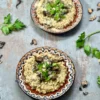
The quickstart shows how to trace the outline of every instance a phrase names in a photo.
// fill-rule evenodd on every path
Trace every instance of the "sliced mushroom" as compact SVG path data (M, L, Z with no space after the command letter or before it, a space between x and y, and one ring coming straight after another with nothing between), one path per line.
M49 56L45 56L43 59L43 62L48 62L46 63L50 64L53 62L47 57Z
M52 79L52 80L56 80L57 78L57 76L53 76Z
M49 77L51 78L49 79L56 80L57 77L56 73L52 73Z
M100 7L100 2L98 2L97 6Z
M88 8L88 13L91 14L92 14L93 10L94 9Z
M50 71L49 70L48 75L51 75L52 73L52 71Z
M85 80L84 82L83 80L81 84L83 88L87 87L88 86L88 82Z
M47 11L43 11L43 15L46 16L48 15L48 12Z
M34 66L33 65L33 70L32 68L33 72L38 70L38 67Z
M97 18L94 14L94 16L90 17L89 21L92 21L96 19Z
M32 39L31 43L29 44L34 45L32 44L37 45L37 40L36 39Z
M0 41L0 49L2 49L4 47L5 43L5 42Z
M52 67L52 70L57 71L59 70L59 67L57 65L56 67Z
M38 62L42 62L43 61L43 57L37 57L35 56L36 61Z
M41 77L41 73L42 72L38 71L36 72L39 77Z
M83 92L84 97L85 96L89 94L88 92Z

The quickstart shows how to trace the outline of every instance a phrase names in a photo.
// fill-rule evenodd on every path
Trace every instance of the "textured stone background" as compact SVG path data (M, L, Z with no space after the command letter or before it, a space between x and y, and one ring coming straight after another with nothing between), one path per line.
M26 95L19 87L15 81L16 77L15 78L16 71L16 67L18 62L23 55L30 50L36 47L44 46L50 46L55 47L67 53L72 59L75 65L76 71L76 78L74 84L70 90L65 94L61 97L56 100L100 100L100 89L97 84L96 81L98 75L100 75L100 66L96 58L87 57L84 53L83 50L77 50L75 46L75 42L79 34L84 31L88 34L97 30L100 30L100 23L97 22L97 20L90 22L88 21L90 15L88 15L87 10L90 6L91 7L95 10L93 14L94 15L95 13L98 17L100 15L100 11L96 12L96 6L99 1L100 0L81 0L81 2L83 6L83 17L81 23L75 28L71 31L65 34L57 36L55 35L49 34L36 27L32 21L30 15L30 10L31 4L34 0L23 0L23 3L16 9L15 5L16 5L17 0L0 0L0 23L4 22L3 21L3 17L9 13L13 16L14 21L17 17L27 25L26 29L19 32L12 32L14 33L8 36L4 36L0 30L0 41L5 41L6 43L5 47L2 49L0 49L0 54L3 54L2 62L4 63L0 64L0 100L34 100ZM79 91L80 82L84 79L85 79L89 81L89 85L87 89L84 89L84 91L88 91L90 95L84 96L83 96L82 92ZM100 50L100 36L99 34L94 36L90 40L93 46L98 47ZM30 43L32 39L33 38L37 39L38 43L38 45L36 46L32 45L31 47Z

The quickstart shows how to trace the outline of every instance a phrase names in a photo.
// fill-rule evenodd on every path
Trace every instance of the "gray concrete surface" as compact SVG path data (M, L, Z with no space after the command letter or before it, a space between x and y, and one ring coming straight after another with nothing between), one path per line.
M16 72L16 67L18 62L23 55L30 50L36 48L34 47L46 46L50 46L55 47L67 53L72 59L75 65L76 71L76 78L74 83L71 89L61 97L56 100L100 100L100 89L97 84L96 82L97 80L97 76L100 75L100 66L97 59L89 57L88 57L84 54L83 50L77 50L75 46L75 42L80 33L84 31L88 34L95 31L100 30L100 23L96 20L92 22L89 22L89 17L91 16L87 13L87 9L91 6L94 10L93 15L97 15L98 16L100 15L100 11L96 11L97 6L96 6L99 1L100 0L81 0L81 2L83 6L83 16L82 20L78 26L69 32L65 34L57 36L55 35L49 34L36 27L32 21L30 15L30 10L31 4L34 0L23 0L23 2L19 7L18 9L15 8L16 2L18 0L0 0L0 23L4 22L3 21L3 17L9 13L12 14L13 20L14 21L17 17L27 25L26 29L19 32L12 32L14 33L7 36L4 36L0 30L0 41L4 41L7 43L6 44L3 49L0 49L0 54L3 54L2 62L4 63L0 64L0 100L34 100L26 95L19 87L15 81L16 77L15 78ZM89 81L89 85L88 88L84 89L84 91L88 91L90 95L84 96L83 97L83 93L79 91L80 82L85 79ZM96 47L100 49L100 34L97 34L90 39L92 46ZM33 38L37 39L38 43L38 46L30 45L30 43L32 39Z

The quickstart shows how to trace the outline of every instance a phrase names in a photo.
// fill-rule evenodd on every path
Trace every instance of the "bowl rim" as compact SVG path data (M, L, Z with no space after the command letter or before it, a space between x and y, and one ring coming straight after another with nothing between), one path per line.
M30 15L32 20L35 24L35 25L46 32L54 34L62 34L67 32L73 29L81 22L83 15L83 8L82 4L80 0L71 0L76 4L78 4L75 6L78 6L76 7L80 9L77 11L79 13L76 15L80 15L76 18L77 21L72 22L72 26L71 23L68 25L67 24L67 28L63 29L61 29L58 31L53 31L52 29L48 29L44 26L37 22L35 16L34 18L35 14L31 12L33 11L32 8L32 7L35 3L36 2L39 0L34 0L31 5L30 11ZM79 21L78 19L79 17ZM75 18L74 19L75 21Z
M22 89L23 92L29 96L36 99L39 99L39 100L48 100L47 98L45 99L45 96L42 96L42 98L40 97L41 95L40 93L39 95L35 94L36 96L33 97L32 95L26 92L25 89L23 89L19 81L18 73L19 71L18 72L19 64L21 62L22 59L27 54L34 50L41 49L41 48L44 48L44 49L49 48L50 49L58 50L60 53L64 53L65 56L68 57L68 59L71 61L71 66L73 66L73 70L74 70L73 72L75 72L73 73L73 78L67 89L66 89L66 91L63 92L63 93L60 93L60 94L54 97L49 99L50 100L50 99L55 99L63 95L64 94L71 88L75 80L76 70L75 69L74 63L72 62L71 58L66 53L61 50L58 49L53 47L49 47L49 46L37 47L37 48L35 48L27 52L26 54L25 54L21 57L20 61L18 62L17 68L16 68L16 80L20 88ZM63 88L60 89L62 90ZM48 96L49 98L50 96ZM55 92L58 93L58 92ZM67 85L65 84L65 85ZM64 87L65 88L65 87ZM58 89L59 90L59 89ZM36 97L37 96L37 97Z

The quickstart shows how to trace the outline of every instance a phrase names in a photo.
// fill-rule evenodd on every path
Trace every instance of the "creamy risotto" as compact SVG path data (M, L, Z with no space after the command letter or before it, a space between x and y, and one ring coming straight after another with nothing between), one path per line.
M32 89L34 89L40 93L45 94L51 92L52 92L59 89L65 82L66 77L67 73L67 67L66 67L63 59L57 55L54 55L48 52L47 53L35 54L35 55L28 58L25 62L24 68L24 72L25 82L29 84L30 85Z
M40 23L48 28L62 29L70 24L74 19L76 14L76 10L74 2L71 0L58 0L59 1L60 1L58 5L52 6L52 5L50 7L50 4L52 4L54 5L57 0L42 0L37 0L37 3L35 5L37 18L38 18ZM57 7L58 6L58 9Z

